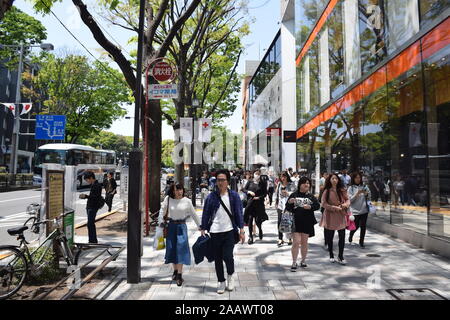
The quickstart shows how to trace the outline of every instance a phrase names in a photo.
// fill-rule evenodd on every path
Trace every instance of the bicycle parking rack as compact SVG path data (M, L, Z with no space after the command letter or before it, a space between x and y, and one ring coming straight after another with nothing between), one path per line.
M125 248L125 246L116 246L104 244L74 243L78 250L76 254L75 259L76 265L78 264L78 260L81 252L91 249L98 248L103 248L103 250L88 261L80 267L74 270L68 275L62 279L57 283L48 291L34 298L33 300L42 300L59 287L65 283L71 277L76 273L80 271L98 258L106 252L111 256L106 259L82 280L79 287L71 289L59 300L66 300L70 298L87 283L99 272L105 268L111 261L115 261L119 255ZM115 253L111 253L109 249L119 249Z

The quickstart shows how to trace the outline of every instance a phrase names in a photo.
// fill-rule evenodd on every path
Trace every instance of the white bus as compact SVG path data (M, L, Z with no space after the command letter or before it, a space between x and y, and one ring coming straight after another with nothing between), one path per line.
M94 172L97 180L102 184L103 180L104 174L111 171L116 172L116 155L114 151L96 149L92 147L83 145L60 143L55 143L51 144L47 144L39 147L35 154L34 161L34 174L33 181L35 185L40 185L42 182L42 165L46 163L54 163L64 165L77 166L77 186L81 187L86 184L83 178L83 174L88 171Z

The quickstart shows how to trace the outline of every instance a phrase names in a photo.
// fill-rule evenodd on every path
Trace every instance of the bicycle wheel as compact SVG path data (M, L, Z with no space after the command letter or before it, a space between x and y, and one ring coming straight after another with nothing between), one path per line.
M29 241L30 242L35 240L39 238L39 234L40 228L39 224L37 225L33 225L36 223L37 219L36 217L30 217L30 218L26 220L26 221L23 225L28 227L28 230L24 231L24 235L28 242Z
M0 247L0 300L6 299L13 295L20 289L24 282L26 278L28 270L27 260L21 251L15 248L11 247Z

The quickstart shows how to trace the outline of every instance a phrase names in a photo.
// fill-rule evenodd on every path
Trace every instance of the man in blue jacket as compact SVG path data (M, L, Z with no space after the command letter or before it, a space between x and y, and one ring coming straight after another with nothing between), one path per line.
M202 236L207 230L210 234L214 256L216 274L218 279L218 286L217 293L222 294L226 289L230 291L234 290L234 281L233 277L234 271L234 260L233 253L235 242L235 233L239 232L240 243L244 243L245 239L242 202L237 192L228 189L231 177L228 170L219 170L216 174L216 178L217 188L206 198L203 211L201 228ZM225 262L227 270L227 287L225 282L223 262Z

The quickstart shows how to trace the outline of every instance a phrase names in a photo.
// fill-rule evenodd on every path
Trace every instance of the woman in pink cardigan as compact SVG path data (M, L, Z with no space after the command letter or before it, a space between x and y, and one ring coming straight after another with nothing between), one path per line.
M330 262L334 263L335 262L333 250L333 239L335 231L338 230L339 240L339 248L338 263L345 265L346 263L343 255L345 242L345 231L347 224L346 215L348 214L348 210L350 206L350 201L346 190L341 180L337 174L331 174L326 180L323 194L321 200L321 206L325 209L319 225L325 229L325 240L328 246L330 257Z

